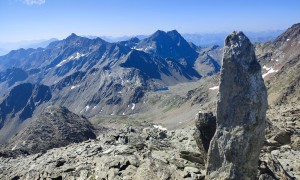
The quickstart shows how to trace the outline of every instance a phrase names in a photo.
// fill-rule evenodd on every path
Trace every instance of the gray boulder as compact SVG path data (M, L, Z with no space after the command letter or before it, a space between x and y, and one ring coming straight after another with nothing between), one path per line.
M253 46L245 35L241 32L234 32L226 38L225 42L221 75L218 100L217 105L217 127L216 132L210 144L208 155L208 161L206 169L206 179L255 179L257 175L257 170L259 154L264 141L265 119L267 107L267 91L261 73L261 68L255 56Z
M216 130L216 117L210 112L204 112L206 113L199 112L196 117L196 129L194 135L195 140L202 156L203 156L204 161L206 161L207 154L209 147L210 142L213 137Z

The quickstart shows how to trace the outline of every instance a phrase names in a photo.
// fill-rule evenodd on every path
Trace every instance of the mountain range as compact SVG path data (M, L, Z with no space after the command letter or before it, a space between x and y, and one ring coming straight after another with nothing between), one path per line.
M164 172L174 173L173 166L179 172L186 173L177 177L192 177L201 174L199 169L188 173L189 166L200 167L203 162L197 150L193 136L195 116L199 112L215 112L219 86L222 63L223 47L218 45L202 47L188 41L175 30L166 32L159 30L149 36L141 38L136 37L116 42L108 42L98 37L83 37L73 34L62 40L57 40L42 48L33 48L13 50L0 58L0 160L0 168L4 170L0 177L21 178L28 174L28 166L43 169L38 173L43 174L46 168L54 179L62 179L61 174L76 177L85 173L101 172L105 178L113 170L119 170L112 177L124 175L131 169L130 174L146 169L144 165L149 161L162 163L162 166L153 166L150 162L149 167L158 167ZM261 156L272 154L273 161L261 161L260 171L275 177L300 177L298 156L300 145L300 100L300 60L300 24L295 24L278 36L270 41L254 44L255 53L260 66L256 63L256 70L260 69L268 92L268 105L265 140ZM74 168L78 164L85 164L84 168ZM21 164L22 168L16 167L15 164ZM167 172L162 167L171 168ZM109 162L110 166L102 162ZM102 167L100 171L94 169ZM96 162L90 164L85 162Z
M226 36L229 33L183 33L182 35L186 40L195 44L198 46L205 47L213 46L214 45L223 46L223 41ZM21 48L27 49L28 48L40 48L38 47L44 48L52 42L57 41L59 40L56 38L50 38L52 39L44 40L24 41L16 42L0 43L0 56L6 54L12 50L15 50ZM250 38L253 43L260 43L274 40L275 38L283 32L283 30L275 30L277 31L254 32L248 31L250 32L246 32L247 36ZM126 41L132 38L136 37L141 40L146 38L149 36L147 35L138 35L134 36L122 36L118 37L108 36L99 36L102 39L106 41L111 43L123 41ZM82 36L91 39L95 39L99 37L97 36L93 36L89 35L90 36Z
M2 90L0 94L1 110L0 133L2 139L8 139L13 133L19 130L27 119L30 119L43 108L49 105L65 106L73 112L90 117L100 114L107 115L127 115L136 113L135 105L140 102L146 92L153 91L183 82L190 82L198 80L203 76L211 75L218 72L220 68L219 60L208 54L212 51L219 51L218 47L200 51L198 47L186 41L177 31L173 30L168 32L158 31L143 40L135 38L115 43L110 43L98 38L90 39L72 34L68 37L60 41L54 41L44 48L14 50L4 56L0 56L0 86ZM19 105L15 100L23 102Z
M0 45L0 56L8 53L12 50L14 50L22 48L26 49L29 48L44 48L50 44L50 43L59 40L55 38L50 38L52 39L43 40L45 39L41 40L26 41L12 42L1 42Z
M30 127L37 126L35 122L49 118L46 109L50 107L60 107L49 110L54 113L68 112L78 114L77 120L85 124L85 117L95 124L104 125L107 120L125 120L130 117L131 121L147 120L162 123L169 127L183 127L189 125L194 115L199 109L198 104L204 110L210 110L215 109L215 102L217 95L219 72L222 64L221 60L223 51L222 47L217 45L203 48L185 40L176 30L165 32L159 30L147 37L142 39L135 37L128 40L112 43L99 38L91 38L81 37L73 34L62 40L52 42L45 48L14 50L4 56L0 56L0 138L0 143L15 142L11 144L23 144L15 139L27 139L16 134L21 133L23 136L27 132L33 132ZM256 55L262 67L264 79L269 91L269 104L271 108L282 104L290 108L290 103L298 104L299 100L299 77L298 73L300 26L296 24L283 33L273 41L255 44ZM115 124L109 121L110 126L119 126ZM83 120L79 116L84 116Z

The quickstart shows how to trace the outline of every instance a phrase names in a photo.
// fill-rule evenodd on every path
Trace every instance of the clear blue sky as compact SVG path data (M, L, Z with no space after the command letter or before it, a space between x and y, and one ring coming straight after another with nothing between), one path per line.
M229 32L234 30L255 31L267 31L272 30L285 29L294 24L300 22L300 0L0 0L0 42L5 42L25 40L29 40L46 39L54 37L59 38L64 38L73 32L79 35L116 36L146 34L150 34L158 29L165 30L177 29L181 33L196 33Z

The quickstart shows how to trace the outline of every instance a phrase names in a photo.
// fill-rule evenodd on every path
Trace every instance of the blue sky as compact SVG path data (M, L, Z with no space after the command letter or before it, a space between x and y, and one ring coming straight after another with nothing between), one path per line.
M64 38L73 32L79 35L114 36L150 34L158 29L165 30L177 29L181 33L206 33L229 32L234 30L255 31L267 31L272 30L285 29L296 23L300 23L300 0L0 0L0 42L8 42L24 40L31 40L46 39L54 37L59 38Z

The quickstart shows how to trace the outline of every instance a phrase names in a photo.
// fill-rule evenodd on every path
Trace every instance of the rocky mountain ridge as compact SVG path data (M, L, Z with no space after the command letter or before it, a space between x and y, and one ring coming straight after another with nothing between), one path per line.
M80 100L71 106L72 111L89 116L95 126L104 127L111 130L114 135L110 136L110 132L102 133L97 139L60 148L49 150L44 154L30 155L25 157L11 158L2 158L3 162L0 167L5 173L2 177L19 178L70 178L75 177L84 179L91 178L121 179L142 177L147 178L191 179L204 178L204 159L198 151L196 142L191 134L194 130L186 128L194 125L193 115L200 110L205 111L214 111L216 107L217 93L219 89L219 75L205 77L196 82L190 82L187 77L195 77L190 74L184 75L182 68L186 70L188 63L172 58L165 59L122 45L107 45L109 50L104 53L108 57L117 57L111 61L101 60L97 67L87 71L90 60L85 60L78 50L65 56L58 58L46 72L55 74L55 77L38 81L49 85L54 100L62 105L69 105L76 94L83 94ZM256 44L255 49L257 58L262 68L262 76L268 88L269 109L267 113L266 134L261 151L258 172L262 177L272 179L288 179L299 178L299 158L299 126L299 114L298 75L299 50L298 45L299 35L298 30L300 25L295 25L281 36L276 41L263 44ZM201 49L192 48L202 56L213 57L209 62L198 57L194 62L201 61L208 64L217 62L223 49L216 46L211 48ZM149 71L141 72L142 67L140 63L135 63L134 59L156 69L155 73ZM136 124L138 128L133 128L118 130L123 124ZM40 70L32 69L25 72L39 75ZM128 54L121 54L121 48L129 50ZM87 89L96 89L97 93L87 93ZM107 115L101 115L101 111L112 112ZM64 43L59 45L54 43L52 47L62 47ZM77 103L87 99L92 99L87 103ZM188 150L182 150L182 144L186 144ZM132 39L131 45L141 42ZM105 81L101 86L99 92L99 81ZM72 35L76 40L81 41L76 35ZM174 78L172 81L168 78L168 74ZM123 94L129 95L125 101ZM32 75L29 80L36 81ZM256 70L255 65L249 71ZM58 76L60 78L58 82L54 83ZM120 65L117 58L121 56ZM76 151L76 159L72 154ZM139 88L131 89L132 85ZM144 91L149 88L154 91ZM108 106L102 106L103 101ZM45 106L52 102L45 102ZM120 106L120 102L127 102ZM145 123L150 121L155 124ZM160 63L163 59L166 63ZM174 68L171 72L169 67ZM215 69L214 65L209 67ZM196 158L198 165L194 162ZM168 129L178 129L173 131ZM78 168L74 167L74 162ZM29 171L28 167L33 167ZM18 175L13 174L18 171ZM92 74L94 78L90 79ZM177 80L182 78L186 80Z
M93 117L100 114L109 115L127 115L136 113L135 104L139 103L146 92L159 90L159 89L185 82L190 82L198 80L202 77L193 64L198 56L202 56L194 49L184 39L176 30L168 32L158 31L149 37L141 41L136 38L125 42L109 43L99 38L90 39L72 34L64 40L51 42L46 48L30 49L21 49L12 51L8 54L0 57L0 70L1 74L0 87L4 90L0 92L2 102L9 96L9 92L13 90L16 86L28 83L50 87L51 97L46 104L41 103L37 103L32 106L33 115L40 105L47 106L47 104L61 106L65 106L73 112L89 117ZM5 121L6 111L2 110L3 115L1 122ZM152 47L150 52L145 49ZM219 72L217 68L213 73Z

